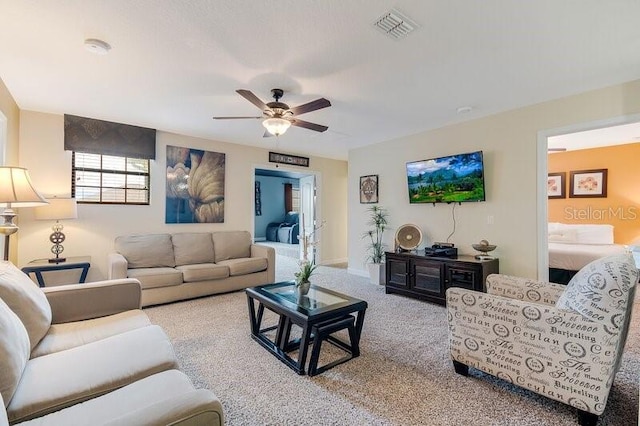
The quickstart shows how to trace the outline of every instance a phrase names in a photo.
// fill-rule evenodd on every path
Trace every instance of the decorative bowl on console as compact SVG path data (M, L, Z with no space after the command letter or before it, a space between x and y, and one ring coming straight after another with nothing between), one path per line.
M483 239L478 244L472 244L473 248L480 253L475 256L476 259L481 260L490 260L495 258L492 256L488 255L488 253L496 249L498 247L495 245L491 245L488 241Z

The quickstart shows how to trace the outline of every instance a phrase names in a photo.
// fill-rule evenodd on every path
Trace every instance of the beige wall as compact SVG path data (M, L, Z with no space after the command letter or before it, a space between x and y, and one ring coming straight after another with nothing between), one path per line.
M107 253L112 251L115 236L131 233L160 232L190 232L220 230L253 230L254 170L256 166L273 167L268 161L269 150L190 137L159 131L157 135L157 159L151 164L151 205L145 206L78 205L78 220L64 222L66 238L64 254L68 256L88 254L92 256L92 265L89 276L90 281L107 278L106 263ZM226 153L225 224L165 224L165 174L167 145L180 146ZM21 111L20 128L20 155L23 165L29 169L34 185L44 195L70 195L71 153L63 151L63 116L27 111ZM346 203L347 163L343 161L312 157L309 169L294 168L298 171L310 171L318 174L318 202L321 208L317 215L327 223L320 236L322 248L320 256L320 263L346 261ZM51 223L33 220L33 213L23 208L18 265L22 266L31 259L50 257L50 245L48 241Z
M4 149L4 165L21 165L18 161L19 129L19 108L12 96L7 89L3 81L0 78L0 149ZM15 261L17 255L18 243L18 236L15 234L10 237L10 260ZM4 257L4 238L2 236L0 244L0 258ZM19 217L15 219L15 223L20 224ZM19 213L21 211L15 210Z
M546 195L546 171L542 176L538 170L538 161L546 162L546 155L540 157L538 143L539 133L585 123L589 123L640 113L640 80L528 107L350 151L348 197L349 203L348 252L350 273L365 274L364 240L360 237L366 230L366 205L359 204L358 197L359 175L379 174L379 204L389 209L391 226L384 238L387 246L392 249L395 230L402 224L413 223L421 228L425 236L425 244L431 245L435 241L445 241L453 229L452 205L409 205L406 183L405 162L479 150L484 152L487 201L479 203L464 203L455 209L457 225L455 233L450 239L462 253L473 254L472 244L484 238L499 246L495 253L500 259L500 272L530 277L538 277L538 225L540 212L546 220L546 196L543 203L539 203L538 188L542 184Z

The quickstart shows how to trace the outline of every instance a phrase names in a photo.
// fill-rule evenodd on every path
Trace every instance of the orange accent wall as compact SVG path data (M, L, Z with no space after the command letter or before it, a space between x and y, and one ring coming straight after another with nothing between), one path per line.
M640 143L633 143L608 147L554 153L548 155L548 173L566 172L565 187L566 199L548 199L548 214L549 222L584 224L610 224L614 226L614 242L620 244L640 244ZM608 169L607 198L570 198L570 171L589 170Z

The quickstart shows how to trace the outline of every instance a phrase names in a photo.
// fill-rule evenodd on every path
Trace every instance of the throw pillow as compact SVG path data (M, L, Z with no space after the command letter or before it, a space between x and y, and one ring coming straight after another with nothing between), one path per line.
M627 253L599 259L590 263L581 269L569 282L566 289L555 304L557 308L575 311L590 320L603 324L606 330L611 334L618 334L624 322L625 314L629 302L629 293L638 280L638 270L631 254Z
M10 262L4 261L0 263L0 297L18 317L22 322L28 333L32 350L47 333L51 325L52 317L51 309L48 301L45 295L40 289L29 277Z
M115 249L126 258L129 268L176 267L174 256L173 246L170 234L147 234L145 235L136 235L120 236L115 239Z
M27 362L29 358L30 350L29 338L26 329L15 313L0 298L0 394L4 402L5 408L9 404L14 394Z

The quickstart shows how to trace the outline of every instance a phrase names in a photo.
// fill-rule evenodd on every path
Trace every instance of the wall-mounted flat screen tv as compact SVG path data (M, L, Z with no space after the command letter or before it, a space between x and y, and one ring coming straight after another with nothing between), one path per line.
M482 151L473 152L406 163L408 189L410 203L431 203L472 202L485 201L484 169Z

